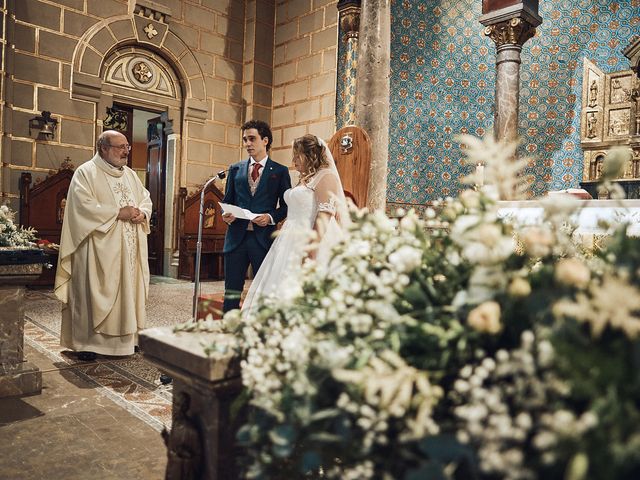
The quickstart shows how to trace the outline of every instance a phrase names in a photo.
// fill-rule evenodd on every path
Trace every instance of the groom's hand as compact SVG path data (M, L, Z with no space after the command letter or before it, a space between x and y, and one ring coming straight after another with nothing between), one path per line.
M270 223L271 219L269 215L270 214L261 214L252 220L252 222L259 226L264 227L268 225Z
M235 216L234 215L229 213L226 213L222 215L223 221L229 225L230 224L235 220Z

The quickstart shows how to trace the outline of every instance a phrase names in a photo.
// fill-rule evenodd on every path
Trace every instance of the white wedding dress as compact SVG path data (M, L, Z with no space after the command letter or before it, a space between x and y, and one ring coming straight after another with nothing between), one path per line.
M251 285L242 305L243 312L249 311L256 306L258 299L263 296L276 295L284 289L293 288L301 281L300 274L307 249L312 242L313 229L318 212L323 211L331 214L326 230L318 245L316 253L316 260L320 265L328 263L332 247L343 237L342 229L336 219L337 207L334 193L336 188L341 188L339 177L330 169L322 169L306 184L300 184L286 191L284 197L288 207L287 218L265 258Z

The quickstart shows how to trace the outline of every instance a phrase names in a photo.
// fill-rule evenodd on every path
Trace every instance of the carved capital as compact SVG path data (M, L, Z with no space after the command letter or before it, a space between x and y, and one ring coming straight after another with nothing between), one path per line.
M520 17L515 17L508 20L487 26L484 31L485 35L489 36L493 40L497 47L505 45L515 45L522 46L528 40L534 36L536 31L535 27Z
M347 38L358 38L360 22L360 16L361 10L360 6L354 5L348 5L340 10L340 24L341 30L346 37Z

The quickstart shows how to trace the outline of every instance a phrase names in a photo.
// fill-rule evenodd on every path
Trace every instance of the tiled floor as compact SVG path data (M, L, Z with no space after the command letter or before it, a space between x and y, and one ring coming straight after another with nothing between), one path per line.
M171 408L171 387L160 385L158 370L144 361L140 354L121 358L99 356L96 362L80 362L71 354L59 346L60 304L50 290L35 290L27 294L25 333L25 358L43 371L43 394L17 399L0 399L0 480L77 479L136 479L163 480L166 461L166 452L160 433L163 427L170 424ZM166 280L157 277L152 281L147 309L147 327L174 325L191 317L193 290L193 283ZM222 282L201 283L203 295L223 291Z
M27 360L37 365L43 373L43 389L41 394L17 399L0 399L0 478L14 480L61 479L163 479L166 462L166 453L162 439L158 431L123 408L98 391L93 384L86 382L71 371L71 366L61 369L46 356L28 345L25 351Z

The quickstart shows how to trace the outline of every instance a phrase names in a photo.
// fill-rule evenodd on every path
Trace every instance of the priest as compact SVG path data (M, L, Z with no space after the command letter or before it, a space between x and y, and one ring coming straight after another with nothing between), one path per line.
M97 354L120 356L133 355L138 331L145 326L145 305L148 294L149 274L147 255L147 236L150 230L149 222L152 206L149 194L133 170L127 167L127 159L131 148L124 134L109 129L98 136L96 156L76 169L68 190L55 283L55 294L63 303L61 331L61 345L78 352L81 360L94 360Z

